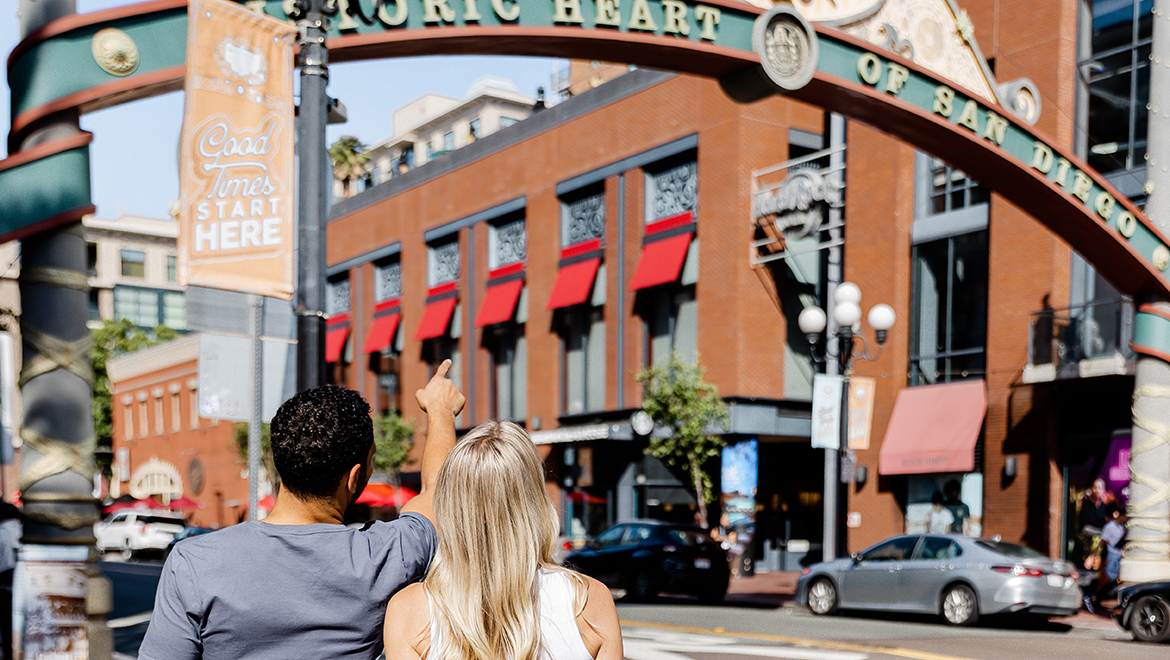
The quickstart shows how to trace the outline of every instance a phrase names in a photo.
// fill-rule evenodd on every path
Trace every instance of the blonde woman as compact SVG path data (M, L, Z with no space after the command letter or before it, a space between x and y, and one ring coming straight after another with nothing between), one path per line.
M558 532L556 511L545 489L543 464L530 437L517 424L490 421L473 429L456 445L442 467L435 489L435 518L439 544L426 581L406 587L389 601L384 628L386 660L622 660L622 642L617 613L608 589L595 580L556 565L552 557Z

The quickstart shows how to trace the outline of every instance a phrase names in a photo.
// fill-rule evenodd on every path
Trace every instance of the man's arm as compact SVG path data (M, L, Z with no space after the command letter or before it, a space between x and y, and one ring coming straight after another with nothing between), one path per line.
M402 508L402 512L416 512L434 522L433 504L434 487L443 463L456 442L455 427L455 418L463 408L465 401L464 394L446 377L452 362L448 359L441 364L425 388L416 391L416 399L420 407L427 415L427 435L420 467L422 487L420 493Z

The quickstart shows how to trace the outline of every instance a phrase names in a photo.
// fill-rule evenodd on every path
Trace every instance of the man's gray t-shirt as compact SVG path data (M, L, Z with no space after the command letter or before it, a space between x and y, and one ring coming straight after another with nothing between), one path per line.
M423 577L436 547L436 534L430 520L410 512L389 523L377 522L362 530L331 524L282 526L250 521L212 533L187 539L176 545L163 568L151 621L138 655L141 660L273 660L337 658L372 660L383 650L382 632L386 603L401 588Z

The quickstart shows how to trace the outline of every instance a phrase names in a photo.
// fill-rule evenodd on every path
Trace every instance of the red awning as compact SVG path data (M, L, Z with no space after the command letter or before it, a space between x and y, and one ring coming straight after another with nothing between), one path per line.
M883 475L959 472L968 472L974 469L974 448L978 439L987 407L986 386L984 380L971 380L947 384L904 388L898 395L880 451L879 473Z
M375 316L374 323L370 330L363 348L363 353L373 353L381 351L391 346L401 317L400 313L394 311Z
M416 340L420 341L437 338L446 334L458 299L454 296L448 296L427 301L423 317L415 336Z
M557 277L547 308L553 310L583 303L589 300L598 269L601 261L600 257L595 257L569 264L560 268Z
M325 342L325 359L326 363L333 363L337 362L341 359L350 330L348 322L331 327L327 327Z
M475 327L479 328L512 320L525 280L516 277L493 285L489 284L482 306L476 318Z
M688 232L645 243L640 260L632 279L630 288L635 291L666 283L677 281L683 266L693 234Z

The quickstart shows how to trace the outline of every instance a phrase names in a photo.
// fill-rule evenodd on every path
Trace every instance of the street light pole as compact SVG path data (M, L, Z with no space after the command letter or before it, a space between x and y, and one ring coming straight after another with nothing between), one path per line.
M325 42L327 14L336 13L336 3L326 8L326 0L296 0L298 36L300 51L300 100L297 125L299 166L298 201L297 281L295 306L297 318L297 390L302 391L325 384L325 362L324 347L326 323L324 308L326 260L326 236L325 229L329 190L325 162L327 155L325 131L327 120L328 51Z
M861 291L854 283L843 282L834 289L832 314L836 325L836 330L826 331L828 317L823 309L808 306L799 315L798 324L810 344L810 352L815 361L823 363L831 359L837 360L842 381L839 416L838 447L826 449L826 463L824 493L824 524L822 548L823 560L829 561L838 557L838 532L840 525L841 482L840 477L840 454L848 449L850 377L854 360L879 360L889 329L895 324L895 313L888 304L873 305L868 315L868 324L874 331L878 349L876 354L870 355L863 334L859 351L853 327L861 321ZM820 354L816 350L822 333L826 333L826 343ZM830 336L837 338L838 345L835 355L830 348Z

